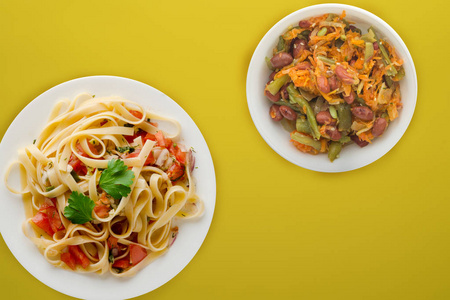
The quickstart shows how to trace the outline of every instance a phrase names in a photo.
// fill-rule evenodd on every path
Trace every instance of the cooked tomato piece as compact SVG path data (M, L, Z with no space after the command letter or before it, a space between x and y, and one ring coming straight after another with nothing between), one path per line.
M135 265L137 264L144 259L147 255L147 251L142 247L138 245L134 244L130 244L129 248L130 250L130 261L131 265Z
M68 163L72 168L76 174L81 175L83 176L87 174L87 168L78 158L78 157L73 154L72 154L69 160L69 163Z
M145 131L141 129L139 129L134 135L130 136L124 136L128 143L132 143L134 140L135 139L140 136L144 143L145 137L146 137L148 133Z
M62 223L60 216L56 207L54 206L46 208L46 211L50 224L51 227L54 232L56 232L64 229L64 225Z
M109 200L106 196L106 192L103 192L101 195L99 200L95 202L94 212L96 213L98 217L103 218L105 218L109 216L109 212L111 209L110 205Z
M151 152L149 153L147 158L144 164L144 165L148 166L146 165L153 165L156 161L155 157L154 156L153 151L149 151Z
M129 112L134 116L139 119L141 119L143 116L144 115L140 112L135 110L130 110Z
M159 131L156 132L155 136L157 143L158 146L167 148L168 149L169 149L173 142L172 141L170 138L166 138L163 133L163 132L159 130Z
M107 242L109 249L118 248L118 239L116 237L112 236L110 236L107 241Z
M176 156L177 161L184 165L186 164L186 152L182 151L179 147L178 150L175 156Z
M148 133L147 133L144 138L144 143L145 145L145 141L148 140L156 141L156 136L154 134Z
M46 232L48 235L53 236L54 232L51 225L48 217L47 214L46 214L42 212L37 212L37 214L32 218L32 222Z
M182 164L186 164L186 152L182 151L175 143L172 143L168 149L171 154L175 156L176 160Z
M144 164L145 165L152 165L154 164L156 160L155 159L152 151L151 151L148 156ZM129 158L138 157L140 153L141 149L137 149L132 153L126 155L126 158Z
M95 202L94 212L95 212L97 216L101 218L105 218L109 216L109 212L111 209L109 205L106 205L101 202L102 201L99 201Z
M117 260L113 263L112 267L117 268L125 269L129 267L130 265L129 259L127 258L122 258L124 259Z
M167 172L168 176L171 181L175 181L181 178L184 174L184 167L177 163L173 163L169 168Z
M76 261L74 256L69 252L66 252L61 254L61 260L68 266L73 270L77 269L76 268Z
M81 249L77 246L69 245L68 248L69 248L69 252L73 255L77 263L78 264L82 266L85 269L89 266L90 262L88 258Z

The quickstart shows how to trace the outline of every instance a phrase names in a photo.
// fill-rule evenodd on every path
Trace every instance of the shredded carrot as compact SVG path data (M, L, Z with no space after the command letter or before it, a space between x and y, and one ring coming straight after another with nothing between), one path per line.
M328 151L328 141L325 139L320 139L321 144L321 148L319 152L324 153Z
M358 136L360 140L365 141L371 143L372 143L372 139L374 138L372 133L370 129L369 131L366 131L359 134Z
M316 149L310 146L302 144L296 141L291 139L291 141L295 146L296 148L302 152L311 154L315 155L319 153Z

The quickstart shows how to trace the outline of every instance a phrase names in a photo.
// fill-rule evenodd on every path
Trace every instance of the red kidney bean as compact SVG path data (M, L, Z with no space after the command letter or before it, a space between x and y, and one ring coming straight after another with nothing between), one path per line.
M272 106L270 108L269 113L272 119L276 121L281 121L283 118L283 116L280 111L280 106L276 104L272 104Z
M330 126L325 130L326 134L328 134L331 140L336 141L338 141L342 136L341 132L339 132L337 128L334 126Z
M348 104L352 104L354 101L356 97L356 93L353 91L352 90L349 96L345 96L345 94L343 97L344 99Z
M285 105L281 106L280 107L280 112L284 118L288 119L289 120L296 120L297 116L297 114L294 110L287 106L283 106Z
M299 23L299 27L304 28L308 28L312 25L310 21L308 20L301 20Z
M275 54L271 59L272 66L277 69L281 68L292 63L293 59L293 57L288 53L284 52L280 52L280 53Z
M330 111L321 111L317 113L316 118L317 122L320 124L329 124L331 123L333 118L329 112Z
M374 50L378 50L379 48L379 46L377 42L373 42L373 44Z
M369 143L366 141L364 141L360 140L358 136L356 135L351 135L350 137L352 141L356 143L358 146L362 148L363 147L367 146Z
M342 65L337 65L335 69L336 76L345 84L352 84L354 83L354 79Z
M301 39L295 38L292 44L292 54L294 58L299 58L303 52L307 47L307 41L304 39L303 38Z
M274 71L269 75L269 82L273 81L274 80L274 76L278 73L275 71Z
M287 86L291 83L289 82L282 86L282 88L280 90L280 94L282 99L287 100L289 99L289 94L287 90Z
M382 118L377 118L374 123L372 130L372 133L374 137L376 137L381 136L384 132L387 126L387 122L386 119Z
M265 96L270 100L273 102L278 102L280 99L280 91L278 92L274 95L273 95L267 90L265 90Z
M352 114L356 117L364 121L371 121L373 118L373 112L369 107L361 106L358 106L351 108Z
M317 78L317 85L319 90L323 93L327 94L330 92L330 88L327 77L323 75L318 75Z
M330 91L331 89L332 91L338 89L340 87L340 83L335 75L334 75L329 78L328 77L328 82L330 87Z
M310 70L312 67L311 63L307 61L303 61L296 65L296 67L300 70Z

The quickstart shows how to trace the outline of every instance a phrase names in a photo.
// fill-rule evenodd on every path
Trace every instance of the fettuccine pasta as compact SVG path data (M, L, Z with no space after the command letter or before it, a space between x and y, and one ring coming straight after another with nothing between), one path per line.
M44 129L32 144L19 151L17 162L8 168L6 179L14 165L19 164L24 172L24 186L22 190L15 189L6 181L6 185L11 192L24 195L27 218L23 224L23 231L42 253L47 261L56 266L82 272L111 273L116 276L130 276L159 256L166 252L177 236L178 230L175 220L198 217L203 212L203 205L195 191L195 184L191 174L195 166L192 151L179 143L181 128L178 122L152 113L136 103L120 97L94 97L87 94L81 94L71 101L65 100L56 104ZM168 123L175 129L169 134L159 129L157 121Z

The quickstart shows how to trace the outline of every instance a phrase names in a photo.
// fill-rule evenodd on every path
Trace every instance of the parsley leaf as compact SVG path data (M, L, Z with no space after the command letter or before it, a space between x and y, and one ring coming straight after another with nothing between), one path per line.
M83 224L87 222L92 220L92 212L95 205L94 201L88 197L81 193L74 191L70 196L68 200L69 205L65 207L64 212L64 216L68 219L75 224Z
M102 173L100 177L99 184L101 188L115 199L120 199L127 196L131 191L130 185L132 185L134 177L134 173L126 166L122 160L110 160L108 163L108 167Z

